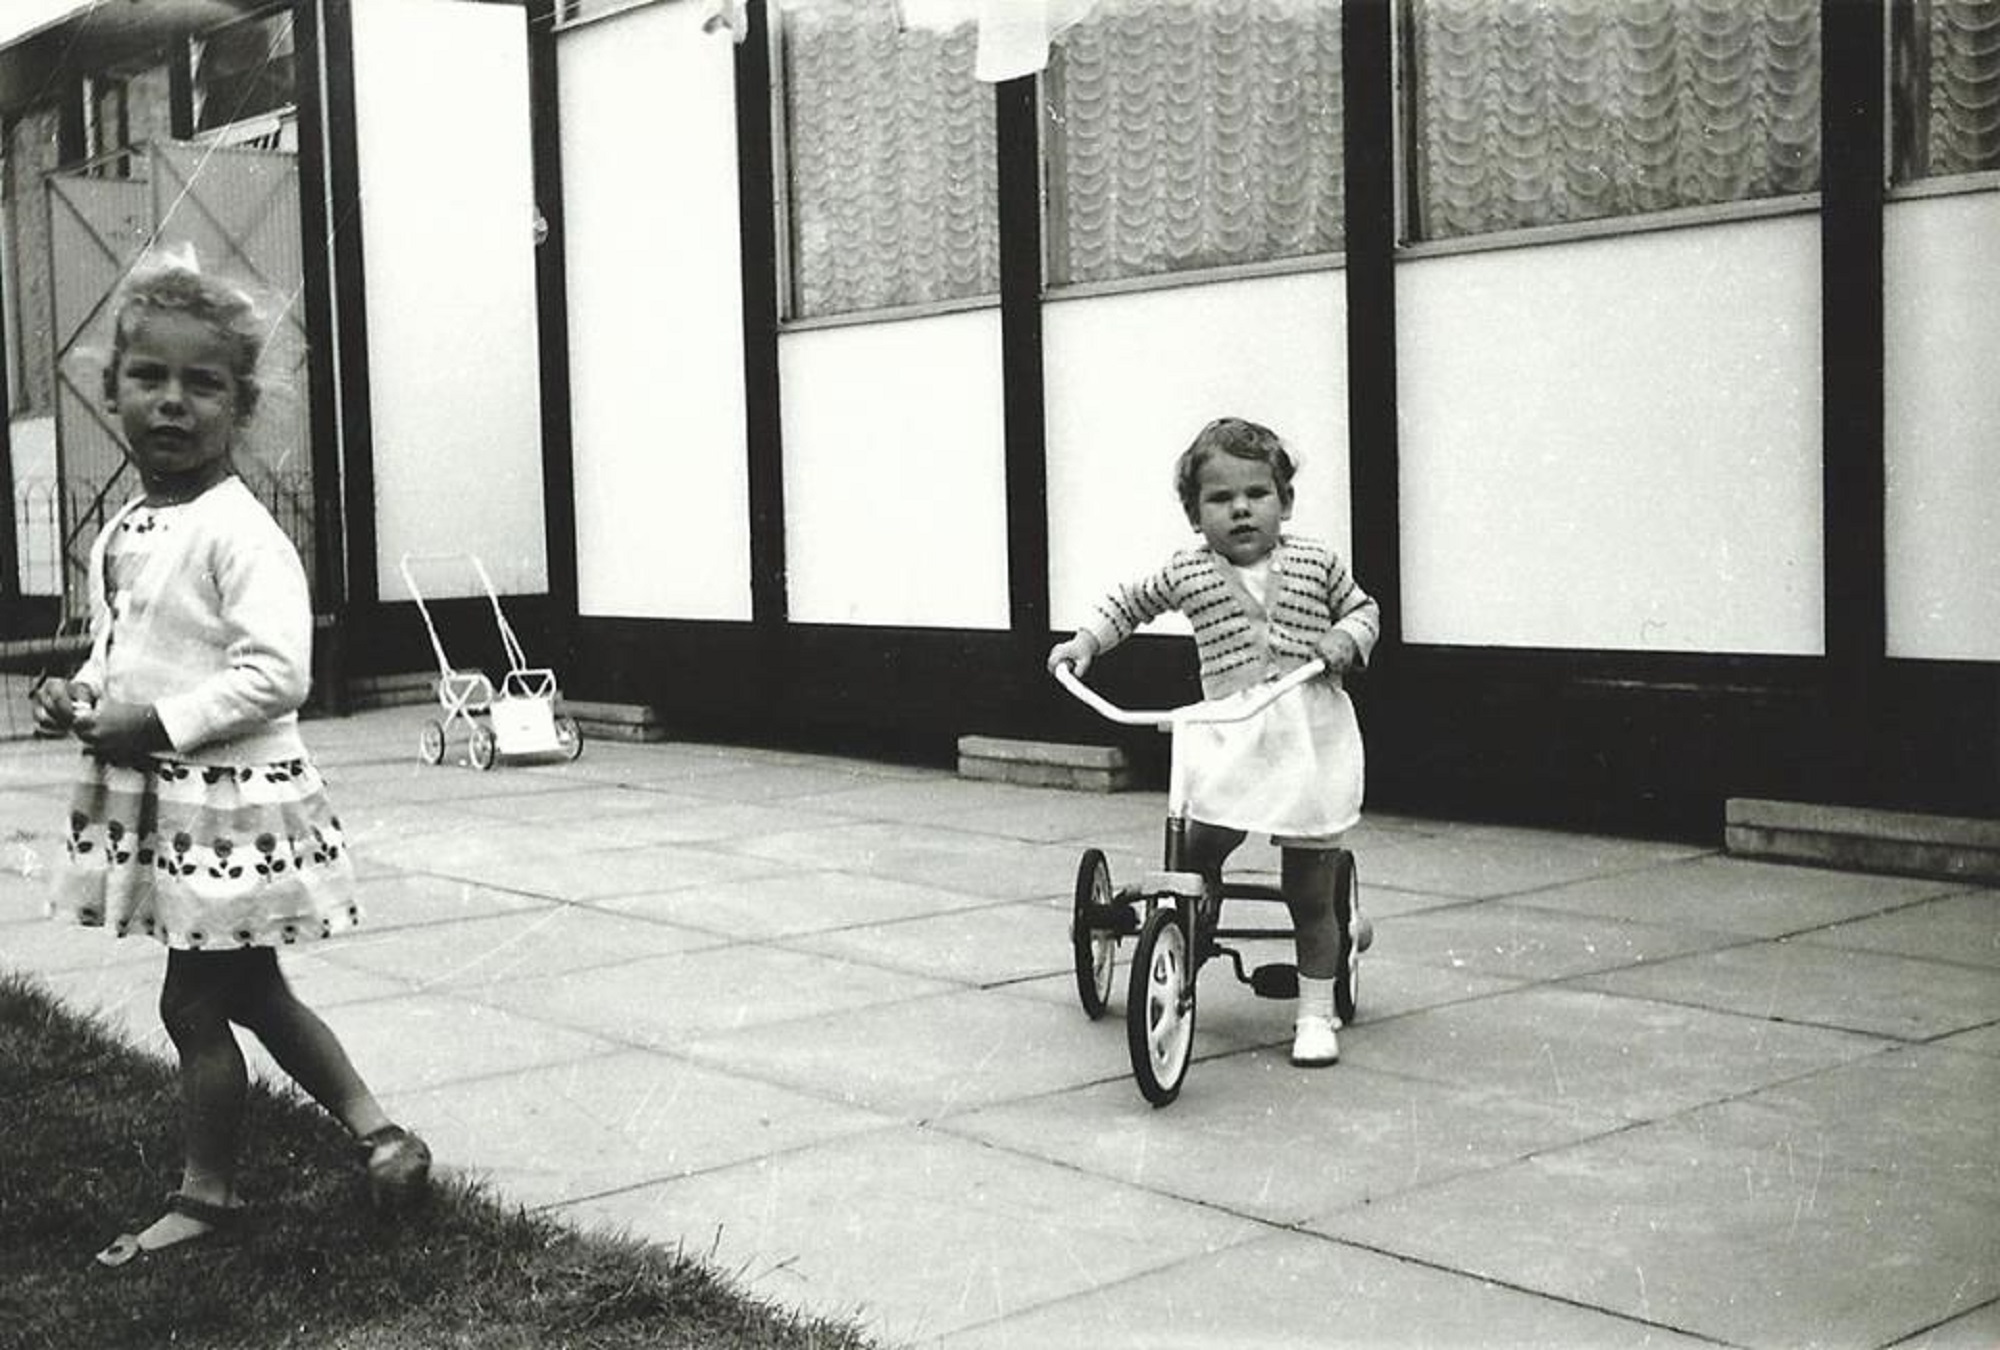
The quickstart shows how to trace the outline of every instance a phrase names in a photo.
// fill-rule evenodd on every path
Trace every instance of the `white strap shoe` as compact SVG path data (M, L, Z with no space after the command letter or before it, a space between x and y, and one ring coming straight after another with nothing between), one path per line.
M1294 1040L1291 1051L1291 1064L1302 1067L1324 1067L1338 1062L1339 1050L1334 1019L1312 1014L1302 1014L1296 1019Z

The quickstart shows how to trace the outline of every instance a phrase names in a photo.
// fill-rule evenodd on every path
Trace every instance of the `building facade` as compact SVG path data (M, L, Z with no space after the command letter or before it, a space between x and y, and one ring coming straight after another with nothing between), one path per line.
M1167 470L1202 422L1232 412L1276 427L1304 459L1294 526L1334 540L1385 608L1387 639L1358 688L1375 806L1712 834L1731 795L2000 815L2000 310L1985 301L2000 273L2000 0L1766 0L1736 5L1485 0L1098 0L1032 77L976 79L977 27L942 0L509 4L451 0L306 0L282 8L293 30L308 378L325 609L347 673L422 669L427 649L396 565L406 552L477 552L577 698L650 704L676 732L941 758L963 733L1108 740L1042 673L1041 656L1099 593L1186 538ZM1167 627L1099 668L1114 694L1156 704L1192 691L1189 642ZM50 112L10 103L10 128L102 95L81 71ZM16 389L12 464L32 439Z

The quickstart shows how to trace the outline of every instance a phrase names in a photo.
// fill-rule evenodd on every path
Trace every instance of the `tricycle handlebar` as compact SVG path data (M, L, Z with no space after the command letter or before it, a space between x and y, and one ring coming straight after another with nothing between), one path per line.
M1112 703L1083 682L1070 663L1064 662L1053 668L1055 677L1069 692L1108 720L1125 725L1162 727L1176 725L1237 722L1255 716L1287 693L1321 674L1326 668L1323 660L1315 658L1278 679L1253 687L1254 694L1240 705L1222 709L1220 704L1203 701L1165 710L1129 710Z

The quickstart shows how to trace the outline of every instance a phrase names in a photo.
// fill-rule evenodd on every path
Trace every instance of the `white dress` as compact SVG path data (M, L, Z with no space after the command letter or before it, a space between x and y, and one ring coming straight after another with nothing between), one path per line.
M1327 843L1359 822L1365 769L1361 735L1350 698L1336 682L1317 678L1283 696L1263 712L1244 721L1183 726L1176 752L1183 756L1191 816L1198 821L1249 833L1270 835L1278 842ZM1269 559L1247 568L1224 567L1239 601L1262 618L1270 571ZM1221 709L1256 697L1255 687L1217 701Z

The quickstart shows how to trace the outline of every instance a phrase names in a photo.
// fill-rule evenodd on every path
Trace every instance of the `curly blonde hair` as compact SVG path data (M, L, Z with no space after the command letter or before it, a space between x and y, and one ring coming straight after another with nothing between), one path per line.
M114 400L123 356L139 325L150 312L180 311L212 327L228 347L230 369L237 383L237 421L247 420L255 411L261 391L256 372L268 333L265 322L250 294L233 283L200 271L190 258L167 257L136 267L121 286L114 304L110 353L103 374L106 400Z

